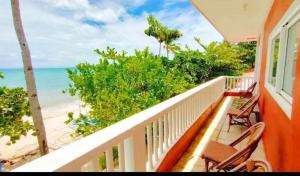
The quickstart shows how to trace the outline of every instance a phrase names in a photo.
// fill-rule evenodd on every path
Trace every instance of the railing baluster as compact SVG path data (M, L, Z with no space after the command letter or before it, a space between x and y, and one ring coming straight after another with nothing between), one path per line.
M238 83L236 77L233 77L233 90L236 91L238 90L236 88Z
M183 103L182 106L182 124L183 132L184 132L186 128L185 121L185 103Z
M249 88L251 84L250 81L251 81L250 78L247 78L247 90Z
M167 142L168 146L167 144L168 148L170 146L172 142L171 143L172 139L172 123L171 116L171 112L169 112L167 113L168 117L168 144Z
M186 129L186 102L184 102L183 105L183 127L185 131Z
M192 103L192 99L188 100L190 101L190 113L189 114L190 118L190 122L189 126L191 126L192 122L192 118L193 112L192 113L193 109L192 111L193 106Z
M99 172L100 170L99 157L97 157L92 160L92 164L93 170L91 171L95 172Z
M150 171L153 167L153 163L152 152L152 128L151 124L147 126L147 142L148 158L148 168Z
M176 137L175 134L175 129L176 131L175 127L176 123L175 125L175 112L173 109L171 114L173 115L171 115L172 125L172 144L174 142Z
M177 111L176 106L174 110L173 109L174 113L173 116L174 122L173 120L174 124L174 132L173 130L174 134L174 142L176 140L177 136Z
M125 165L124 160L125 162L124 157L124 145L123 141L119 143L118 146L118 154L119 170L120 172L124 172L125 170Z
M187 106L188 104L187 109L187 129L190 125L191 119L190 111L190 108L191 104L189 100L187 100Z
M157 148L158 150L157 139L157 121L153 121L153 144L154 158L154 164L157 160L158 158L158 154L157 150L158 152Z
M225 91L228 91L228 77L226 77L225 80Z
M97 158L93 158L93 159L82 166L81 167L79 171L82 172L98 172L100 171L99 158L100 157L95 157Z
M196 96L194 99L194 110L193 108L194 116L194 121L198 118L197 115L198 114L197 111L197 105Z
M180 109L180 122L181 132L182 134L184 132L184 128L183 123L184 125L183 119L184 115L183 117L183 104L181 104Z
M194 99L190 98L190 127L193 121L193 109L192 111L193 107L193 100Z
M179 134L179 110L177 105L176 109L175 113L176 111L176 140L178 138Z
M177 118L178 126L176 127L178 127L177 131L178 135L179 138L180 135L180 131L181 133L180 128L181 130L180 125L180 105L178 105L177 108Z
M241 85L240 87L241 83L241 79L240 78L236 78L237 86L236 87L236 91L234 92L239 92L241 89Z
M185 129L189 128L188 127L188 105L186 100L185 105Z
M163 152L163 117L160 117L159 120L159 156L161 156Z
M230 78L230 90L234 89L233 88L234 79L232 78Z
M167 149L168 145L168 117L166 113L164 116L164 144L163 148L164 146L164 151Z
M110 148L105 151L106 161L106 168L108 172L110 172L114 171L114 167L113 156L112 148Z

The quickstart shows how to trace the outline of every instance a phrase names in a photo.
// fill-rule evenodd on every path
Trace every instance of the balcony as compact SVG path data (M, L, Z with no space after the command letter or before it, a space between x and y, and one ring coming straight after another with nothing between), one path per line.
M231 98L229 97L222 102L219 106L219 110L217 110L205 124L197 134L193 141L177 163L175 165L172 169L172 172L205 172L205 166L204 161L201 157L204 148L208 140L212 140L217 141L221 143L228 144L234 140L239 137L239 135L247 129L246 127L238 126L231 126L230 130L231 131L227 132L228 126L228 118L221 112L222 105L231 104L235 105L239 102L239 98ZM258 144L257 148L253 153L250 158L254 160L266 160L262 139ZM251 114L250 120L252 124L256 124L256 116L253 114ZM239 150L244 146L245 142L240 144L235 147Z
M225 117L227 109L231 106L233 97L226 95L231 95L238 91L247 89L254 81L253 77L228 77L222 76L201 85L123 120L100 131L74 142L51 153L26 164L13 170L13 172L26 171L44 171L48 172L59 171L163 171L196 171L194 166L200 165L204 162L198 157L209 138L221 140L228 143L230 139L240 133L242 129L232 127L231 133L224 132L224 128L226 128ZM99 159L101 156L105 158L106 168L100 168ZM202 171L200 167L198 171Z

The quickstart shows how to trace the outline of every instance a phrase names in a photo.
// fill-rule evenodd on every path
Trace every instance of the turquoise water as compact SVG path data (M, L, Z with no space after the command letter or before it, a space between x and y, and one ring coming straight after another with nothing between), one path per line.
M69 85L70 81L67 75L66 68L38 68L34 70L37 87L38 94L40 103L42 107L51 107L56 106L60 104L70 103L77 100L79 99L75 97L71 97L68 93L62 93L62 91L66 89ZM4 73L4 79L0 79L0 86L5 86L13 88L14 87L23 87L26 89L25 79L23 69L0 69L0 71Z

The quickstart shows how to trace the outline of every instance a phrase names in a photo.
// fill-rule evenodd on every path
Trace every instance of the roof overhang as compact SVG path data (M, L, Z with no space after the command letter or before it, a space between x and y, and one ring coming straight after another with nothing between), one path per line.
M273 0L190 0L191 2L223 36L225 40L231 42L256 41L258 38L260 33L263 28L266 19L273 4Z

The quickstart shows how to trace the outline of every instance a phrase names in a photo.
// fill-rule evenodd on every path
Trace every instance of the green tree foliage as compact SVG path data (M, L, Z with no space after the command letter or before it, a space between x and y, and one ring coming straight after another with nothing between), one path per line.
M141 51L137 50L133 55L129 55L123 50L120 54L113 48L108 47L102 51L98 49L94 51L100 56L99 63L95 64L83 63L77 65L75 69L68 69L68 75L72 82L68 90L71 95L78 94L80 98L90 109L89 113L78 117L74 117L73 113L69 113L69 119L65 123L73 123L77 124L76 135L88 135L98 130L115 123L134 114L181 93L197 85L214 78L223 75L239 75L244 72L247 67L247 63L242 59L246 52L247 48L225 42L213 42L208 45L204 45L198 37L194 39L199 45L199 49L193 50L187 46L183 49L173 43L182 35L178 30L169 29L163 25L152 16L148 17L149 28L145 30L145 34L156 38L160 44L164 42L174 54L174 58L156 56L147 48Z
M135 54L130 56L115 54L119 56L118 62L111 62L106 56L107 51L98 52L100 59L98 64L91 64L85 63L77 65L74 70L68 70L69 77L73 83L68 90L73 95L78 94L81 99L92 109L86 117L82 115L78 118L74 118L70 113L68 123L78 123L77 134L86 135L93 133L94 131L105 127L141 111L191 88L194 84L188 83L180 71L170 68L164 66L161 58L154 55L147 48L142 51L135 51Z
M166 49L167 53L167 58L169 55L170 47L171 49L171 50L177 47L173 43L182 36L182 34L179 30L175 29L166 29L165 32L166 37L164 38L166 38L164 42L165 42Z
M240 54L236 45L233 45L227 42L218 43L216 42L212 42L212 43L207 46L206 46L204 54L205 59L208 63L209 67L208 68L208 78L211 79L219 76L226 75L239 75L243 73L245 69L245 66L239 58L240 58Z
M15 143L22 135L27 135L27 134L30 130L34 130L34 128L32 124L27 121L23 120L23 116L27 115L28 116L30 115L29 104L27 94L28 93L21 88L14 88L0 87L0 137L7 136L10 138L9 144ZM1 77L3 78L3 74L1 73Z
M239 75L245 70L245 66L240 59L241 55L238 49L238 46L225 42L217 43L219 42L213 42L206 46L201 42L199 38L195 38L195 40L204 51L196 50L192 50L187 45L185 50L181 49L177 50L174 54L174 59L172 60L165 59L165 63L167 67L174 67L174 69L180 70L189 82L194 84L198 84L202 83L219 76L226 75Z
M244 42L238 43L238 48L240 52L240 60L250 68L254 68L256 55L256 48L257 42L255 41L253 42Z

